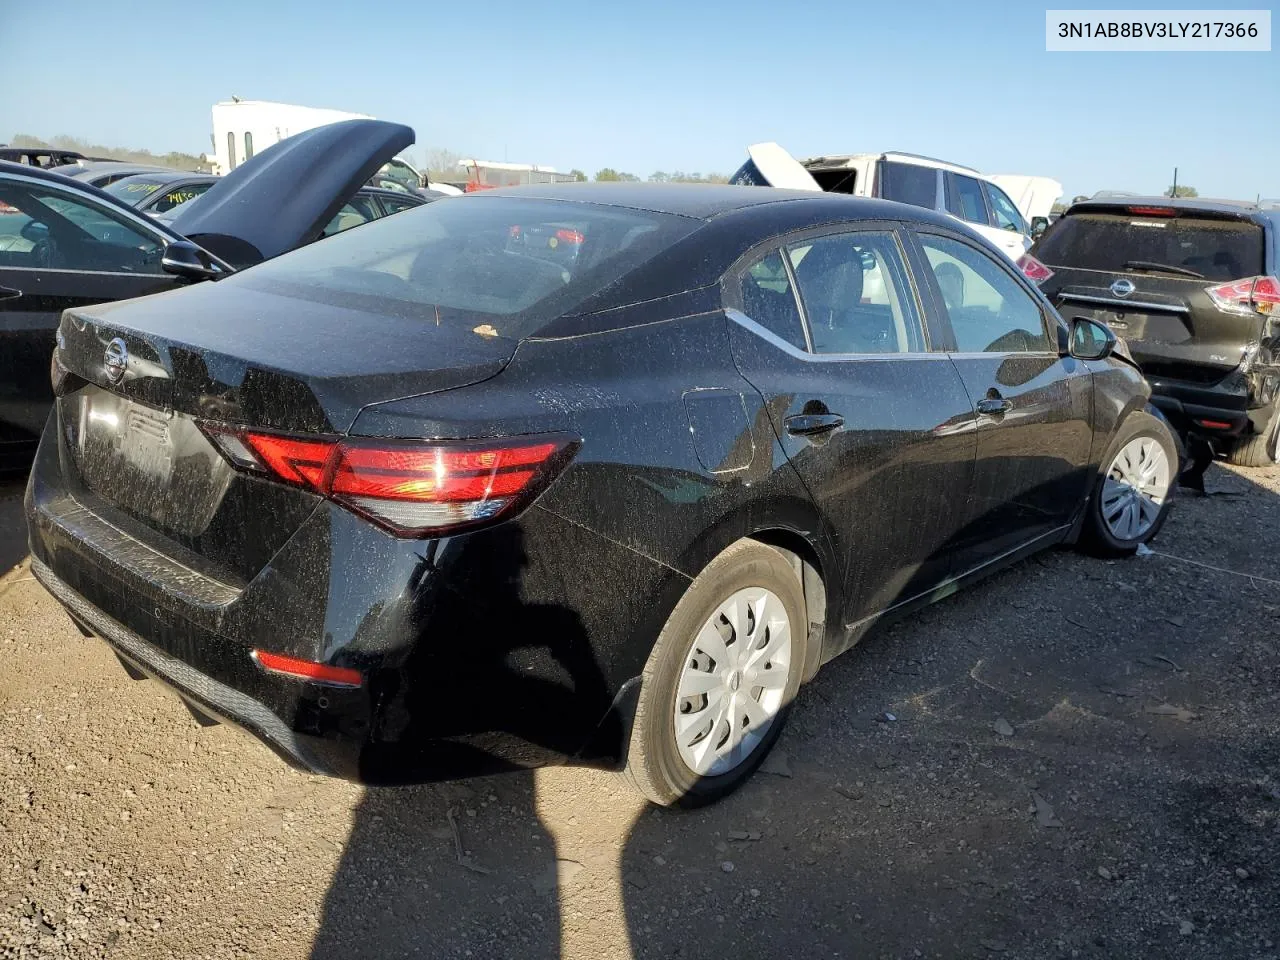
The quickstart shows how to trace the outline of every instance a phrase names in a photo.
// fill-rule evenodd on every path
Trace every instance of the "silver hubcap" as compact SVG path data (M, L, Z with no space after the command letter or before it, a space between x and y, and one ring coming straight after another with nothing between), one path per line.
M1120 450L1110 467L1103 486L1101 507L1103 519L1111 533L1119 540L1130 541L1140 538L1153 528L1168 494L1171 481L1171 472L1169 460L1162 446L1151 437L1139 437L1130 441Z
M789 619L780 598L767 589L755 587L737 591L720 605L695 636L678 683L675 706L675 733L681 759L698 776L717 776L736 768L756 749L781 709L791 667L792 640Z

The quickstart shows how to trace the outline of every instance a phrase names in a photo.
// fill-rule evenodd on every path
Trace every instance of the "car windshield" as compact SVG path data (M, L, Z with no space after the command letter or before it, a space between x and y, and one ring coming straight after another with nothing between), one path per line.
M696 228L700 221L678 216L585 203L498 197L474 196L433 203L337 235L262 264L226 280L305 299L338 303L399 315L411 310L434 322L463 322L493 335L517 338L528 335L548 320L565 313Z
M103 188L108 193L132 205L136 204L159 189L165 186L168 181L145 175L137 175L114 181Z
M1192 271L1207 280L1228 281L1263 274L1263 230L1257 225L1247 221L1180 216L1176 217L1123 214L1080 213L1064 216L1043 235L1032 254L1045 264L1118 273L1129 272L1150 273L1160 265L1179 268L1178 272Z

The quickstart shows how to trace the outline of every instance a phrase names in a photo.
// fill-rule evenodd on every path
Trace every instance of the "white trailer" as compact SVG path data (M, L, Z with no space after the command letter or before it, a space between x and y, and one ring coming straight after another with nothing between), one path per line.
M327 124L354 119L373 119L370 115L266 101L233 99L215 104L212 108L214 159L214 174L224 175L258 152L292 135Z

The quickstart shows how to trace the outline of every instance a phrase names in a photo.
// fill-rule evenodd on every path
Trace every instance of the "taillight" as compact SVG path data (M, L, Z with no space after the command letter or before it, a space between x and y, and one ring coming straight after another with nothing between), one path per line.
M400 536L415 537L437 535L504 519L528 504L548 485L574 454L579 442L565 436L531 436L478 441L406 441L293 436L205 424L201 426L233 466L312 490Z
M1244 315L1257 314L1265 316L1280 316L1280 280L1273 276L1259 276L1235 281L1206 288L1208 294L1218 308L1225 311Z
M1029 254L1024 254L1017 260L1016 265L1020 268L1026 277L1038 285L1054 275L1052 270Z

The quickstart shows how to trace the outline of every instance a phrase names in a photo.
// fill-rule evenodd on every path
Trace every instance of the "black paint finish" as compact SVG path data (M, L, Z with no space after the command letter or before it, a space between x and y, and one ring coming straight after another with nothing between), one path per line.
M935 350L918 354L817 357L776 340L749 318L721 282L746 253L817 225L948 225L925 211L878 201L733 188L680 189L547 190L564 201L643 206L704 220L694 232L594 297L589 306L517 342L433 323L428 311L371 314L357 306L261 292L248 283L203 285L162 297L66 314L59 360L67 371L26 495L34 569L77 614L136 664L139 638L149 649L144 666L305 766L371 782L406 782L564 761L617 765L628 738L627 708L655 637L690 581L729 544L750 536L786 549L804 564L810 621L822 632L810 670L852 644L880 613L922 602L1010 558L1067 538L1114 430L1148 395L1139 374L1119 359L1084 363L1061 355L953 355L945 350L946 320L922 302ZM535 503L514 519L458 535L400 540L316 494L231 470L192 421L199 418L307 433L439 440L553 433L581 438L575 457ZM260 672L247 655L256 648L365 671L362 689L336 690ZM103 345L120 336L134 358L118 386L105 377ZM976 403L994 385L1014 402L1002 423L985 420ZM163 465L130 430L163 430L171 442ZM502 203L499 194L449 203ZM376 243L377 223L360 229Z

